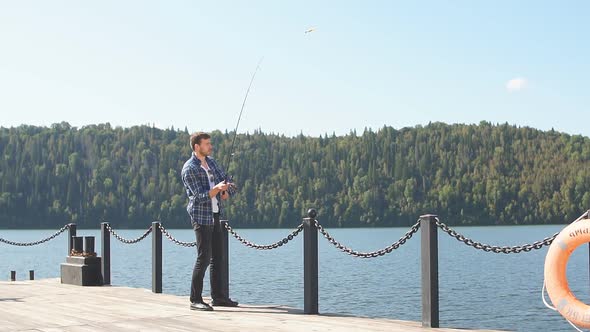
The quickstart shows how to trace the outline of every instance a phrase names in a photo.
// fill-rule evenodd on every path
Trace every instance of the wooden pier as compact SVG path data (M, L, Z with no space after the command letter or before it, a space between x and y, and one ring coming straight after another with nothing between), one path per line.
M394 332L435 331L446 332L467 330L442 328L433 329L421 327L420 323L388 319L359 317L330 314L304 315L301 310L283 306L272 306L243 304L236 308L217 308L212 312L189 311L189 297L154 293L146 289L113 286L85 287L61 284L59 279L45 279L33 281L0 281L0 331L42 331L46 332L69 331L220 331L228 332L239 331L383 331Z

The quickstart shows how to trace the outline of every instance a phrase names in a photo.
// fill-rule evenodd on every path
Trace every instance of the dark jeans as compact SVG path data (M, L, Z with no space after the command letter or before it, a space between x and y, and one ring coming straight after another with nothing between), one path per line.
M191 302L203 302L202 296L203 282L205 273L209 265L211 265L210 274L211 296L212 300L223 300L229 298L229 294L224 294L222 283L223 273L223 250L222 246L223 242L223 235L219 219L219 214L214 214L214 225L206 225L192 224L196 234L197 248L197 259L193 270L190 299Z

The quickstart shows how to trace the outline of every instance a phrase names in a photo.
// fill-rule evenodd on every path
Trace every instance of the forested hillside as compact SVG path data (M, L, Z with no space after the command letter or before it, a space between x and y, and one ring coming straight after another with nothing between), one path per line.
M236 155L229 168L240 190L231 202L227 212L233 225L244 227L289 227L297 225L308 207L318 207L321 223L332 227L409 225L422 213L437 213L451 224L509 224L562 223L576 217L590 207L590 138L555 132L483 122L478 125L450 125L438 123L399 130L389 127L341 136L327 135L320 137L289 137L259 132L239 135ZM185 208L187 201L181 184L180 169L190 154L188 130L162 130L145 126L114 128L107 124L74 128L65 122L47 127L25 126L0 129L0 227L57 227L74 220L82 227L98 227L101 219L110 220L115 226L145 228L153 220L160 219L169 227L188 227L189 223ZM223 165L232 135L216 131L212 133L216 157Z

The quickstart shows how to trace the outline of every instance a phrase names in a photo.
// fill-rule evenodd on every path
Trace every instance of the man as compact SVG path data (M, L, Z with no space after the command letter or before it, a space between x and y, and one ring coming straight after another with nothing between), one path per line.
M190 144L192 152L191 158L186 161L181 172L183 184L189 199L187 210L190 216L192 226L196 234L197 248L197 258L194 268L192 277L190 298L192 310L213 310L212 306L229 306L236 307L238 303L230 299L228 294L224 294L224 288L222 282L223 247L221 245L223 238L222 226L220 224L220 216L222 212L222 202L235 194L234 183L225 183L226 175L222 168L210 156L213 150L209 133L198 132L190 136ZM205 272L210 263L211 265L210 273L211 295L212 301L211 305L204 302L202 296L203 281Z

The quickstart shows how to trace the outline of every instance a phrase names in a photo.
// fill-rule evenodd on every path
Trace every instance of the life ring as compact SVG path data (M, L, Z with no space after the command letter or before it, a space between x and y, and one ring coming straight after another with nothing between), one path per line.
M549 296L554 307L564 318L577 325L586 328L590 328L590 306L580 301L574 296L569 287L566 275L566 271L567 263L573 251L581 245L590 242L590 219L583 219L569 225L562 230L554 240L548 250L545 261L544 270L545 285Z

